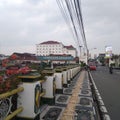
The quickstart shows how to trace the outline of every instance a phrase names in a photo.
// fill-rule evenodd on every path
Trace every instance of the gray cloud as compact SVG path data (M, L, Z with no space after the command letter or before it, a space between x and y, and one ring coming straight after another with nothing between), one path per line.
M82 2L82 7L83 13L84 23L86 34L86 36L89 48L93 48L94 47L98 48L97 52L104 52L105 49L104 48L105 45L109 45L113 46L113 52L119 53L119 46L118 46L120 35L119 33L120 29L120 22L119 24L120 18L120 5L118 0L112 1L113 0L108 0L104 1L104 0L99 1L93 0L94 1L85 0L83 1Z
M1 0L0 3L0 15L1 13L0 20L0 51L5 54L11 54L14 52L34 52L35 54L35 44L37 44L44 41L51 40L57 40L61 42L66 45L68 44L76 45L75 41L73 40L72 36L67 27L58 7L56 3L56 0L9 0ZM115 53L119 53L119 45L120 33L119 35L120 27L120 4L119 0L108 0L104 1L104 0L99 1L93 0L92 1L88 0L82 0L81 6L82 8L83 17L85 30L88 46L89 49L96 47L98 49L93 52L104 52L104 46L107 45L112 45Z

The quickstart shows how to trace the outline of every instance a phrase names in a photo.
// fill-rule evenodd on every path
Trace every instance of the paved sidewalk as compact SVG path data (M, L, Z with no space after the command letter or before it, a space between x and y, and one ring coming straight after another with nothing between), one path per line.
M90 85L91 84L89 79L88 72L86 71L81 71L70 83L68 88L63 88L68 91L67 92L63 92L63 94L57 94L56 97L55 105L51 106L48 105L45 109L41 114L40 116L40 120L74 120L99 120L97 119L96 118L96 113L95 109L94 102Z
M63 116L62 114L61 120L73 120L75 115L75 107L78 102L79 98L78 100L78 94L79 96L81 86L83 81L85 77L85 71L83 71L78 79L76 83L75 89L73 90L73 94L72 94L68 104L64 111Z

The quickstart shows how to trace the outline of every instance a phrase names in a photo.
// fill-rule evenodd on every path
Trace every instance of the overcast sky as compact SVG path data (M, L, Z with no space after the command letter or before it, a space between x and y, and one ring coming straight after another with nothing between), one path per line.
M69 45L71 44L75 46L76 46L76 44L64 20L56 3L56 0L0 0L0 53L8 55L12 54L14 52L18 52L25 53L23 52L35 53L36 48L36 44L38 44L44 41L53 40L61 42L65 45ZM113 53L118 54L120 53L120 19L120 1L118 0L81 0L82 5L81 3L83 18L84 26L88 48L90 49L90 52L97 53L101 53L105 52L105 46L112 46L113 48ZM97 48L98 49L93 49L93 48Z

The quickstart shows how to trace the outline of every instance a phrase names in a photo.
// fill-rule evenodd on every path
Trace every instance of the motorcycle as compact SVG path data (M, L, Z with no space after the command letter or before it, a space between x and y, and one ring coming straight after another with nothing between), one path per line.
M109 68L110 75L111 74L113 73L113 69L111 65Z

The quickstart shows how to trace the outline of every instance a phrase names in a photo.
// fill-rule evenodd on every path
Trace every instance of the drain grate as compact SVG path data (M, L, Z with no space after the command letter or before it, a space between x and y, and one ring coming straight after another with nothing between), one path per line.
M78 98L78 102L77 105L83 107L87 107L91 108L93 105L93 101L92 97L88 96L81 96Z
M83 105L90 105L90 99L86 98L81 98L80 100L80 104Z
M82 90L81 93L84 94L88 94L90 92L86 90Z
M89 97L93 97L92 96L91 90L87 89L81 89L79 96Z
M91 120L91 115L89 111L85 110L86 111L80 110L76 110L77 116L76 115L76 120Z
M90 88L91 90L90 85L85 84L87 85L82 85L82 89L86 90L90 90Z
M59 102L66 102L68 100L68 96L64 96L62 95L58 97L56 101Z
M46 120L57 120L57 119L60 114L62 110L61 108L50 108L43 118L41 119Z
M69 87L70 88L72 88L76 86L74 84L70 84Z
M70 95L64 94L59 95L61 94L57 95L56 96L55 105L61 107L66 107L69 101L70 97Z
M86 111L84 110L91 111L93 113L94 112L93 107L94 106L89 107L77 105L75 108L77 110L81 110Z
M66 88L68 89L64 89L63 93L68 94L72 94L72 89Z

